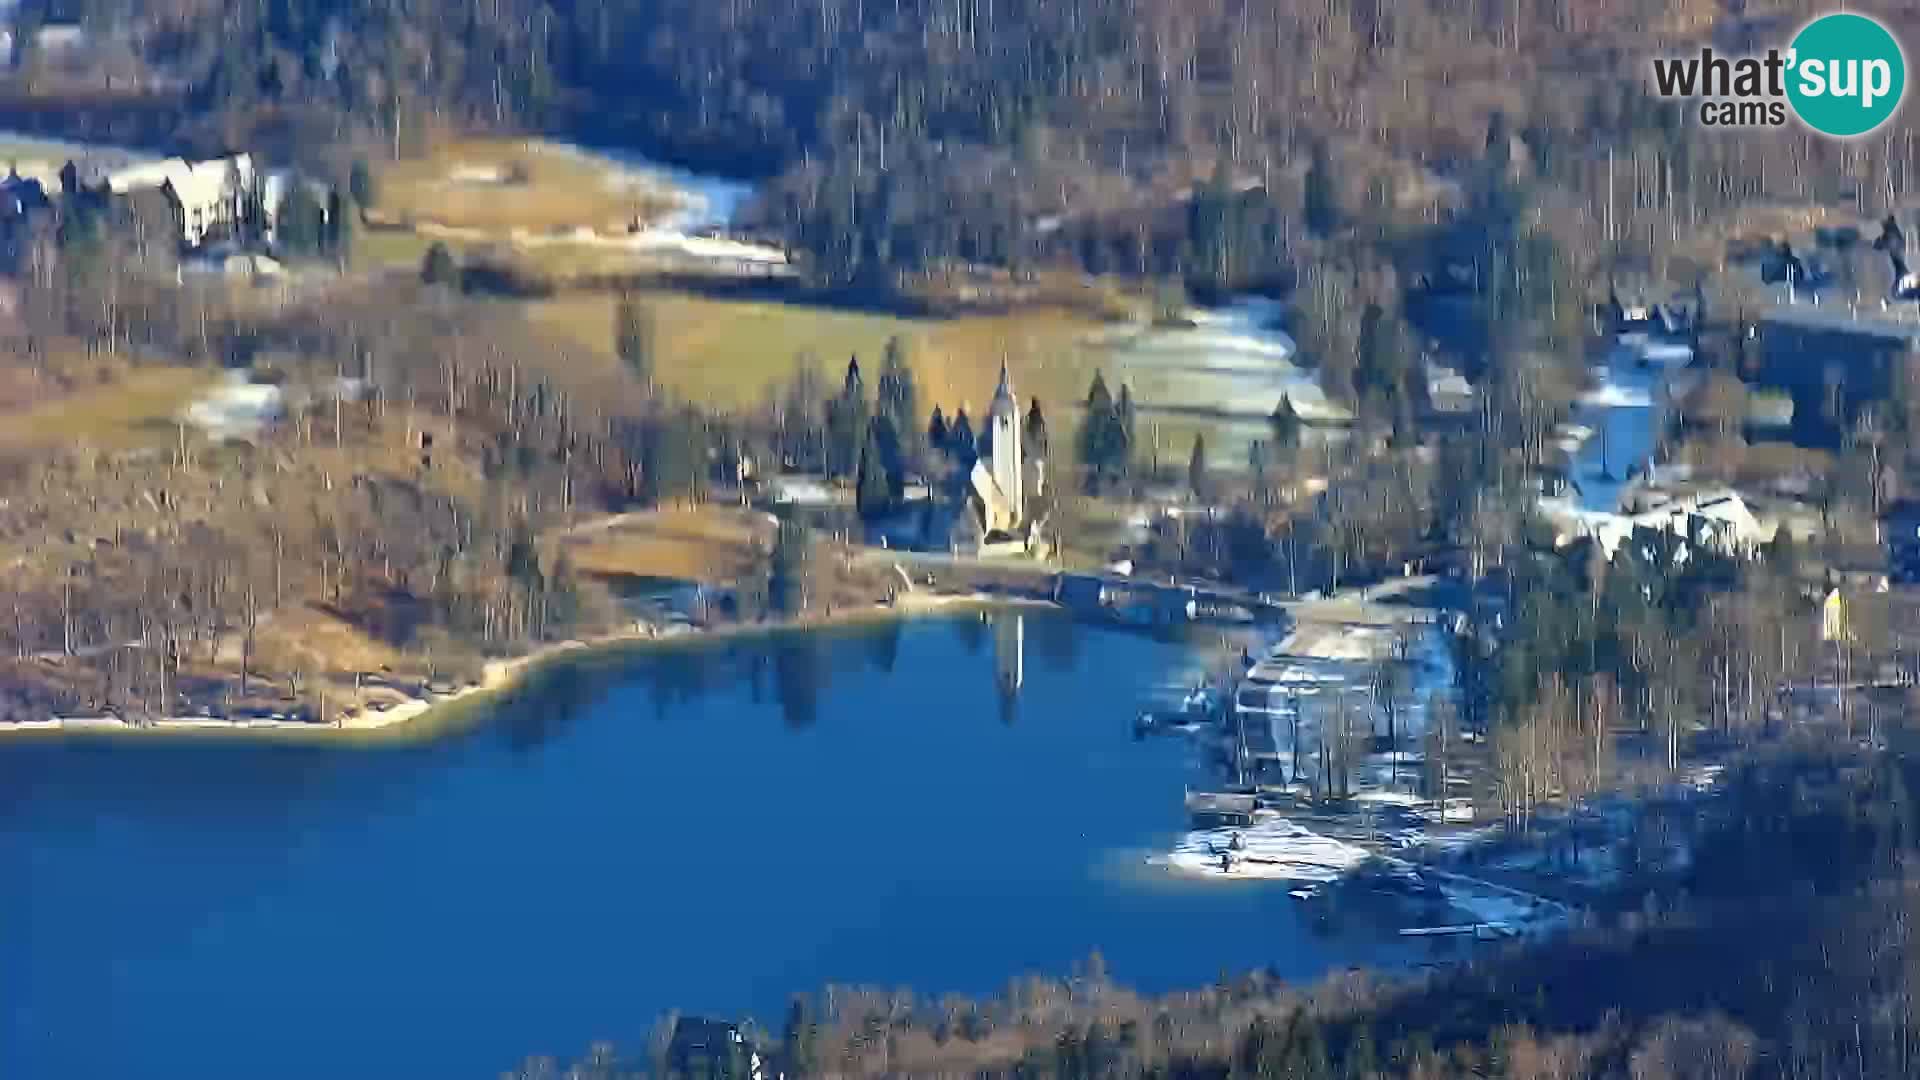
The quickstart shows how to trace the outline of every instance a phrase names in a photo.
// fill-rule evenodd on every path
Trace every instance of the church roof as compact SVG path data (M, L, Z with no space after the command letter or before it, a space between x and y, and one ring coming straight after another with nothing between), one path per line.
M1007 362L1003 359L997 388L989 412L990 417L1004 410L1017 410L1017 404L1014 397L1012 383Z

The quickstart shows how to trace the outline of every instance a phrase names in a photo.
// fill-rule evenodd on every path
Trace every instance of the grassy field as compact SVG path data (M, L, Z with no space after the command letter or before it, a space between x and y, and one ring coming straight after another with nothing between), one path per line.
M111 382L83 389L0 420L0 448L19 449L86 444L105 451L174 442L178 436L176 418L196 396L214 382L211 373L196 368L159 367L133 369Z
M768 387L789 381L804 356L836 384L851 357L858 356L872 390L886 342L895 335L907 342L924 410L938 403L950 413L964 404L976 418L991 399L1002 358L1008 360L1021 397L1039 396L1045 409L1061 410L1083 398L1098 358L1079 341L1093 325L1085 316L1055 309L933 320L766 302L727 301L674 293L646 293L639 298L653 311L659 341L655 375L664 386L691 400L710 405L749 407L764 400ZM529 318L546 332L589 347L613 362L614 297L580 293L528 305Z
M617 525L572 533L561 540L569 556L581 571L595 575L651 577L718 582L734 580L750 571L760 560L756 546L771 544L773 530L760 515L728 507L669 508L624 516Z
M456 228L474 228L503 235L517 228L536 232L579 227L622 229L636 217L652 218L673 204L662 192L612 164L562 147L524 139L476 138L449 142L428 156L391 163L380 170L374 213L387 220L429 221Z

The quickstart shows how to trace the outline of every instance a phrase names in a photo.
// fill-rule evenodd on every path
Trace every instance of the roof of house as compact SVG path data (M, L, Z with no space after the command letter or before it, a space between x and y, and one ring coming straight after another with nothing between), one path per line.
M231 157L192 162L179 158L170 158L132 166L112 172L106 178L109 189L118 195L149 188L171 187L176 197L183 205L202 206L219 201L229 193L231 180L236 172L243 183L250 179L253 169L251 155L242 154Z
M1708 523L1731 531L1733 539L1745 544L1758 544L1769 540L1778 526L1768 527L1757 519L1737 492L1723 490L1665 501L1632 514L1576 510L1562 514L1561 529L1563 542L1587 536L1599 542L1610 559L1621 542L1641 528L1685 533L1691 523Z

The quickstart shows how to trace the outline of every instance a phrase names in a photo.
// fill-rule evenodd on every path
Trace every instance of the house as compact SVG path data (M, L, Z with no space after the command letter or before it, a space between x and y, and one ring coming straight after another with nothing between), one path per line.
M91 41L83 26L77 23L55 23L41 26L30 38L34 54L44 60L63 61L74 59L90 46ZM21 64L28 40L17 22L18 3L0 4L0 18L8 24L0 27L0 57L10 66Z
M231 234L246 225L262 223L259 180L250 154L243 154L196 162L174 157L109 172L105 182L110 195L125 198L141 191L157 189L167 193L172 202L182 245L189 248L202 246L210 240Z
M1621 544L1642 529L1671 533L1691 543L1731 556L1749 557L1772 538L1774 529L1760 523L1737 492L1725 490L1666 500L1632 513L1612 513L1575 510L1558 515L1556 543L1561 547L1583 538L1595 540L1609 560L1615 555Z
M1753 384L1792 398L1790 421L1794 442L1804 446L1835 447L1866 407L1892 398L1920 348L1920 328L1911 321L1877 309L1833 303L1818 306L1805 304L1779 305L1761 316L1757 329L1761 345Z

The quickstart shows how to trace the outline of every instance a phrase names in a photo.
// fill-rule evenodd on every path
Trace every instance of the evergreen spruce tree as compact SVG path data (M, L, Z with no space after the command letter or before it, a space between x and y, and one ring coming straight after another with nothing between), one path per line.
M1118 403L1111 396L1102 373L1097 371L1090 387L1077 441L1081 464L1085 472L1085 486L1089 492L1096 493L1123 472L1128 459L1127 414L1131 408L1130 396L1124 386Z
M977 441L964 405L957 413L948 429L948 445L952 454L966 467L970 467L978 452Z
M886 422L883 417L876 417L869 425L857 468L856 491L856 508L861 517L870 520L883 516L893 507L893 492L889 477L888 453L883 444L880 428Z
M623 295L617 305L615 315L615 336L616 352L627 369L644 385L649 387L653 386L656 335L651 311L637 302L630 296Z
M887 418L895 433L903 437L910 437L917 429L919 402L905 343L896 335L887 342L876 390L876 414Z
M1308 229L1321 236L1331 235L1338 227L1340 216L1331 164L1327 150L1324 145L1315 148L1304 183L1304 215Z
M1303 425L1288 396L1283 395L1269 419L1269 424L1275 445L1283 450L1294 450L1300 446Z
M1208 463L1204 435L1196 433L1188 464L1188 479L1189 487L1196 499L1205 500L1208 496L1209 488Z
M870 414L858 361L855 357L850 359L841 394L830 403L828 413L828 472L835 477L848 477L855 473Z
M1048 430L1039 399L1036 397L1032 399L1024 424L1023 437L1025 454L1029 457L1044 460L1048 457L1049 441Z
M422 271L422 279L426 284L456 287L459 283L460 271L445 243L435 242L429 249L423 260Z
M365 158L356 158L352 164L349 174L348 188L354 203L361 207L374 206L377 201L377 194L376 182Z
M936 405L933 410L926 431L927 444L930 449L945 453L949 448L950 435L947 420L941 407Z

